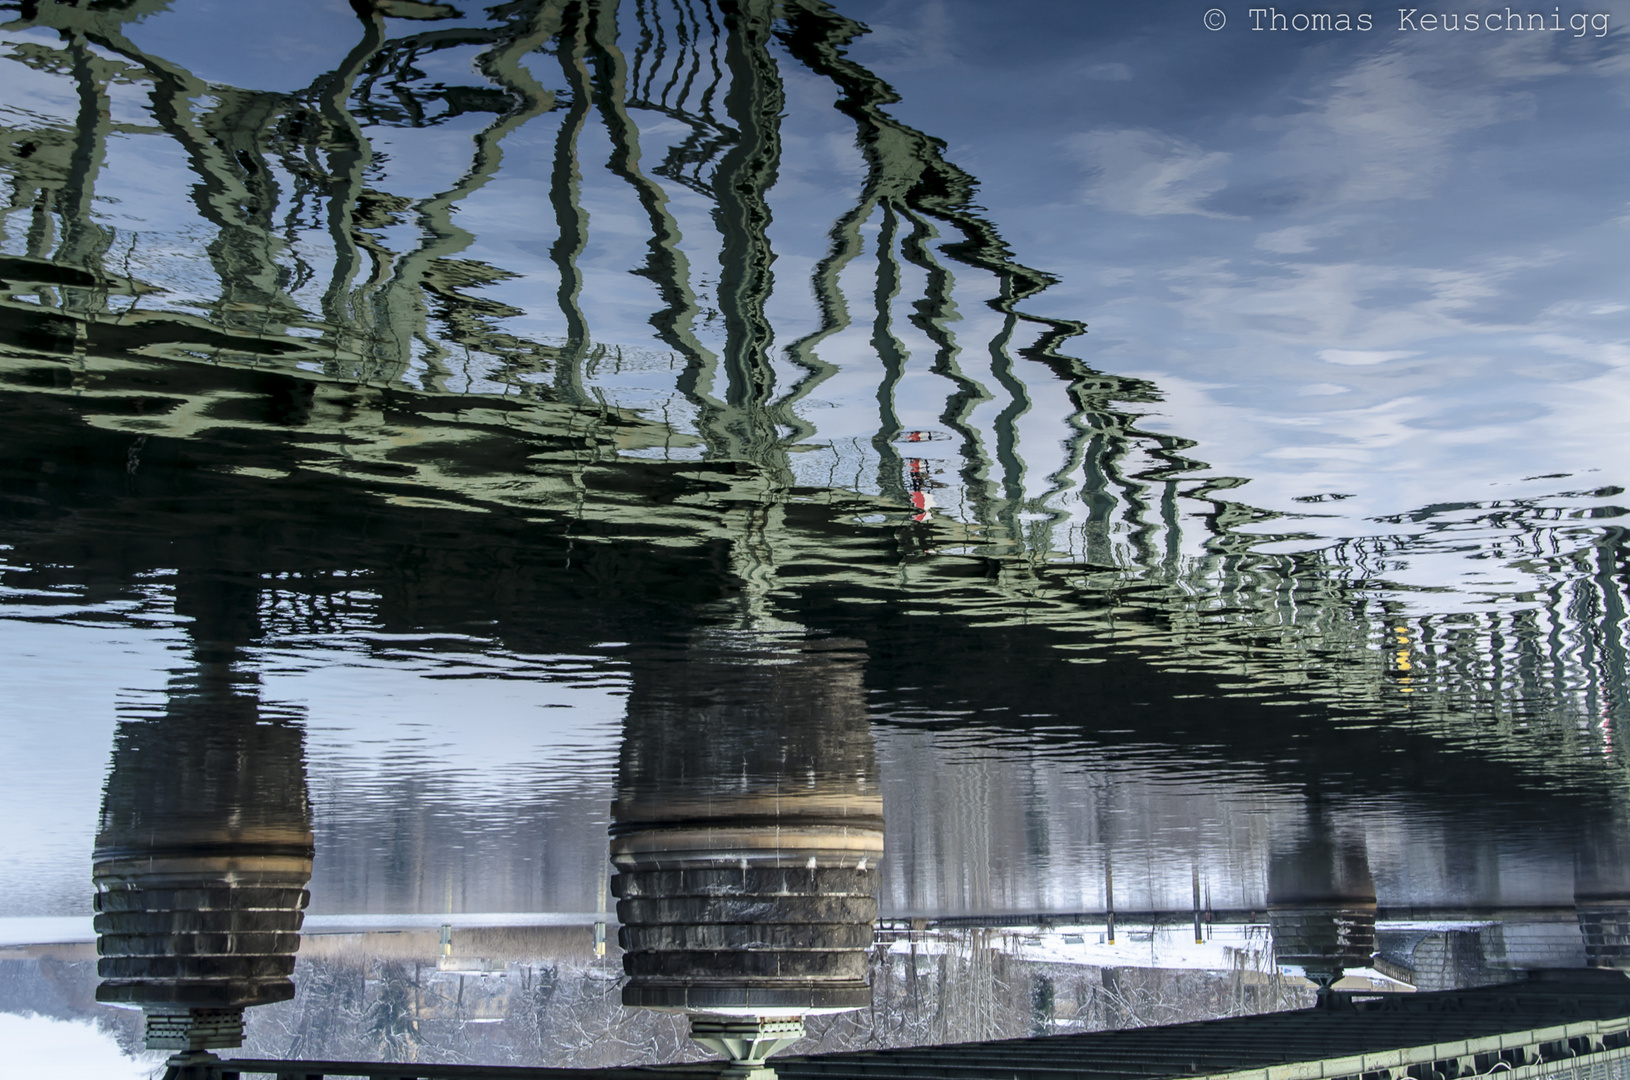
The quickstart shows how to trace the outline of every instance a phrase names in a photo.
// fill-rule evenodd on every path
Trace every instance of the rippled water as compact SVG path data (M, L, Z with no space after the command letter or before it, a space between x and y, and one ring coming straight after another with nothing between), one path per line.
M808 1051L1121 1026L1293 1007L1344 970L1351 986L1426 989L1504 980L1536 967L1630 966L1624 500L1630 372L1625 6L1608 2L1607 32L1425 33L1378 15L1368 33L1255 32L1243 7L1212 32L1190 4L600 0L503 3L0 2L0 641L0 807L0 1017L26 1046L71 1045L102 1075L153 1068L136 1011L208 992L247 1007L247 1047L271 1055L590 1065L692 1057L680 1011L810 1012ZM253 889L255 973L188 970L140 911L196 920Z

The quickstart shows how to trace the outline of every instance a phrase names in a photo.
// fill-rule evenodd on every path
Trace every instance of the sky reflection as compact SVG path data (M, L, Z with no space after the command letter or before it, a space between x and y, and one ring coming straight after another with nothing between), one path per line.
M1369 32L1256 32L1243 6L1213 32L1192 4L612 0L463 7L382 0L256 6L161 0L90 6L0 2L0 646L2 811L21 822L0 850L0 919L88 918L91 845L132 923L232 894L238 813L279 781L301 876L281 882L288 923L264 951L287 976L308 883L312 916L294 997L249 1021L260 1046L297 1031L349 1053L546 1054L533 993L561 978L585 1031L631 1024L679 1057L678 1029L615 1005L620 957L650 1003L679 1001L713 977L713 1006L747 1010L763 985L695 959L710 948L750 967L765 926L789 957L826 949L804 925L839 926L844 968L810 1001L850 1009L881 988L892 1039L940 1039L1131 1022L1104 971L1206 970L1236 1011L1286 1007L1312 991L1273 966L1336 925L1359 927L1347 968L1387 955L1419 986L1630 957L1626 777L1630 362L1627 5L1605 35L1403 32L1379 11ZM381 996L406 994L408 962L433 966L441 991L480 975L490 1038L463 1040L463 999L431 1018L457 1034L419 1044ZM195 820L153 851L168 758L189 762ZM90 986L89 948L4 955L15 1001L55 962ZM698 898L752 857L759 916L732 921ZM1432 933L1484 966L1409 966ZM120 957L135 988L155 943L131 931ZM815 1035L836 1047L875 1036L854 1014ZM186 888L129 869L144 859L186 862ZM918 995L918 945L937 977L956 1008Z
M1351 495L1295 526L1323 537L1366 530L1366 520L1444 501L1506 499L1557 491L1538 475L1565 474L1578 488L1622 484L1627 349L1625 143L1612 134L1623 124L1630 59L1622 38L1549 33L1500 38L1400 33L1378 15L1375 31L1347 35L1252 32L1242 10L1214 34L1184 5L1033 4L1048 36L975 4L881 4L864 15L876 30L856 51L902 90L901 116L944 133L952 156L980 174L985 205L1030 262L1059 272L1062 281L1032 303L1040 312L1086 314L1092 331L1075 345L1093 366L1151 378L1165 397L1141 425L1191 438L1213 474L1249 477L1248 501L1290 513L1305 496ZM1617 22L1630 10L1606 3Z

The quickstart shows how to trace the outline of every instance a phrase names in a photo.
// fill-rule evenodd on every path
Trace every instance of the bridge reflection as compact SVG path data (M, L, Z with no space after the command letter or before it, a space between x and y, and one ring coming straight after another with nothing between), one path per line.
M624 904L630 1005L767 1015L859 1007L883 815L860 685L892 724L974 728L1098 767L1149 748L1249 787L1347 785L1391 798L1485 801L1489 823L1558 826L1606 806L1595 828L1619 829L1625 760L1624 533L1579 521L1614 492L1574 492L1506 507L1426 508L1400 537L1357 537L1320 550L1269 551L1271 517L1193 475L1192 443L1138 426L1158 387L1093 370L1062 351L1081 325L1025 312L1049 275L1018 263L939 140L892 117L893 89L850 56L863 27L818 0L706 3L516 2L477 20L432 3L362 2L342 59L302 89L280 92L211 83L135 42L159 0L87 5L40 0L18 10L15 62L63 89L75 112L0 128L0 158L11 182L0 274L0 407L7 555L39 580L94 592L178 566L177 610L197 619L196 671L176 686L168 714L123 727L98 853L110 996L171 1017L188 1044L211 1045L203 1014L284 996L310 845L298 728L269 712L229 656L249 639L190 591L193 573L223 596L275 575L289 597L374 590L326 630L474 627L518 648L637 644L613 848ZM1375 852L1316 822L1313 839L1246 849L1285 962L1328 984L1379 949ZM1389 576L1409 556L1464 546L1520 571L1520 602L1415 613ZM822 86L860 157L820 202L786 182L798 164L792 78ZM1574 918L1584 964L1618 967L1627 946L1621 851L1580 852ZM147 936L117 926L216 925L246 936L219 965L175 959L214 945L189 929ZM121 187L129 156L168 165L162 193ZM739 878L745 906L698 901L746 858L767 872ZM606 255L603 225L632 220L641 243ZM771 631L791 611L810 632L793 645ZM411 145L441 169L397 170ZM930 823L895 824L929 851ZM285 625L310 629L321 621L294 604ZM671 660L652 644L667 634L688 644ZM106 210L122 197L151 228ZM810 269L790 289L793 249ZM721 623L747 643L732 657Z
M636 657L613 818L611 852L627 1006L680 1011L692 1016L692 1035L740 1060L754 1061L803 1037L803 1018L870 1007L873 998L868 979L877 912L877 870L883 851L883 802L875 765L858 642L800 640L800 636L716 632L666 652L644 651Z
M20 12L16 61L71 91L76 113L0 129L13 251L0 257L0 385L19 413L52 412L126 441L107 464L134 477L164 439L277 493L290 477L324 473L376 498L545 520L583 545L732 546L735 569L759 597L826 586L985 624L1049 624L1066 658L1090 663L1127 648L1171 671L1205 671L1270 701L1305 702L1367 718L1424 715L1459 745L1477 744L1491 719L1524 768L1562 739L1576 768L1624 753L1612 731L1626 705L1622 533L1578 522L1608 489L1495 507L1433 507L1386 524L1390 533L1284 555L1263 548L1296 528L1229 496L1234 481L1194 480L1190 442L1138 426L1158 387L1095 370L1060 351L1081 324L1027 314L1024 304L1052 279L1016 260L939 141L891 116L894 90L849 55L866 28L825 3L518 2L477 20L443 6L358 2L355 38L337 64L296 91L216 85L137 45L135 27L166 12L161 0L89 6L42 0ZM1520 583L1507 602L1416 614L1390 580L1409 559L1456 551L1500 560ZM811 120L785 90L789 77L825 86L860 158L848 173L786 133ZM133 154L173 180L165 192L127 190L109 162ZM777 253L807 253L809 302L777 267ZM608 222L639 221L644 245L605 247ZM819 199L788 177L811 169L831 181ZM422 148L437 167L405 167L406 147Z
M189 1052L242 1046L245 1008L292 999L294 963L312 869L313 839L303 760L303 732L294 715L260 707L254 679L235 669L240 649L254 637L256 586L228 577L188 576L178 585L177 612L192 617L193 668L173 682L163 713L121 721L93 856L100 1002L143 1009L146 1047Z

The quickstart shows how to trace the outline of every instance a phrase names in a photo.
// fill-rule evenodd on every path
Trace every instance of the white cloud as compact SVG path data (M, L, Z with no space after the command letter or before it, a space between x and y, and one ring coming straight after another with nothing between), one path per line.
M1313 241L1333 234L1337 230L1327 225L1303 225L1290 227L1259 235L1255 245L1257 249L1279 254L1293 254L1309 252L1314 249Z
M876 14L867 37L867 46L886 57L883 66L896 70L926 69L955 63L954 47L960 39L944 0L928 0L919 4L887 4Z
M1326 349L1320 351L1318 355L1329 363L1348 366L1369 366L1420 354L1408 351L1389 351Z
M1317 184L1319 197L1333 204L1430 197L1453 163L1463 134L1503 122L1532 118L1535 108L1531 94L1496 90L1493 78L1443 85L1441 50L1421 51L1400 49L1366 60L1335 78L1315 107L1290 118L1280 153L1289 159L1287 173L1303 175Z
M1123 129L1090 131L1064 139L1065 150L1085 166L1092 178L1082 195L1085 202L1116 211L1146 217L1176 214L1191 214L1212 217L1228 217L1205 209L1199 204L1227 185L1224 174L1230 154L1206 150L1191 142L1151 131Z
M1455 269L1359 263L1294 262L1272 273L1262 273L1259 266L1217 257L1197 258L1157 273L1171 293L1180 299L1182 324L1215 332L1267 336L1312 352L1339 344L1336 351L1360 353L1359 359L1329 361L1358 366L1364 352L1409 348L1424 340L1465 333L1486 334L1517 328L1473 317L1503 295L1511 279L1523 271L1551 264L1549 252L1528 259L1498 258L1485 260L1481 266Z
M1553 332L1543 332L1534 335L1531 340L1534 345L1550 353L1608 368L1625 369L1630 367L1630 345L1623 341L1590 342L1568 334Z

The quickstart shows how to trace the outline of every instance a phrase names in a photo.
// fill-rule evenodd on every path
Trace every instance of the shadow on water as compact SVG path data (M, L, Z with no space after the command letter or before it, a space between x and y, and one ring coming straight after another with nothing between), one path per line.
M1064 351L1085 326L1026 313L1052 278L1017 261L939 140L892 117L893 90L849 55L865 28L822 2L507 2L470 17L444 5L355 0L355 43L302 90L273 92L208 82L132 40L161 0L84 5L10 3L11 60L71 91L76 116L6 114L0 161L10 183L0 278L0 530L13 598L67 595L96 612L167 572L193 648L162 713L121 719L96 854L104 1000L144 1007L154 1048L235 1046L243 1006L268 1004L299 1032L294 1052L491 1054L469 1023L503 1018L507 1053L556 1060L618 1022L645 1025L600 1060L683 1054L678 1028L617 1012L602 990L620 956L629 1009L706 1012L714 1047L745 1038L729 1020L805 1017L828 1048L1137 1024L1286 1006L1356 968L1426 987L1501 980L1539 966L1626 966L1625 781L1624 530L1590 520L1604 489L1521 503L1423 508L1400 530L1292 552L1296 526L1227 495L1240 481L1198 480L1195 443L1138 427L1157 386L1093 370ZM609 836L620 936L606 946L489 940L476 948L519 973L500 1003L465 1002L464 937L374 948L373 969L336 946L308 961L312 1003L285 1002L313 855L300 717L260 700L247 652L281 635L352 635L436 633L522 654L614 656L630 680ZM860 152L814 239L807 280L777 266L776 227L812 211L778 200L802 93L820 84ZM1118 943L1113 865L1165 860L1152 820L1228 819L1157 873L1193 881L1192 901L1122 880L1121 930L1161 950L1174 919L1233 965L1226 980L1180 987L1090 951ZM1057 764L1086 829L1055 868L1047 822L976 821L979 785L1036 780L1035 761ZM1429 609L1388 577L1410 556L1470 545L1531 583L1489 605L1451 588ZM100 209L133 143L185 180L142 231ZM1038 942L1066 915L1084 960L1047 967L996 928L1023 924ZM1015 899L990 885L1022 853L1067 886ZM401 170L391 149L444 129L434 167ZM544 240L512 243L494 209L545 221ZM1425 848L1454 885L1418 885ZM272 595L300 598L263 626Z

